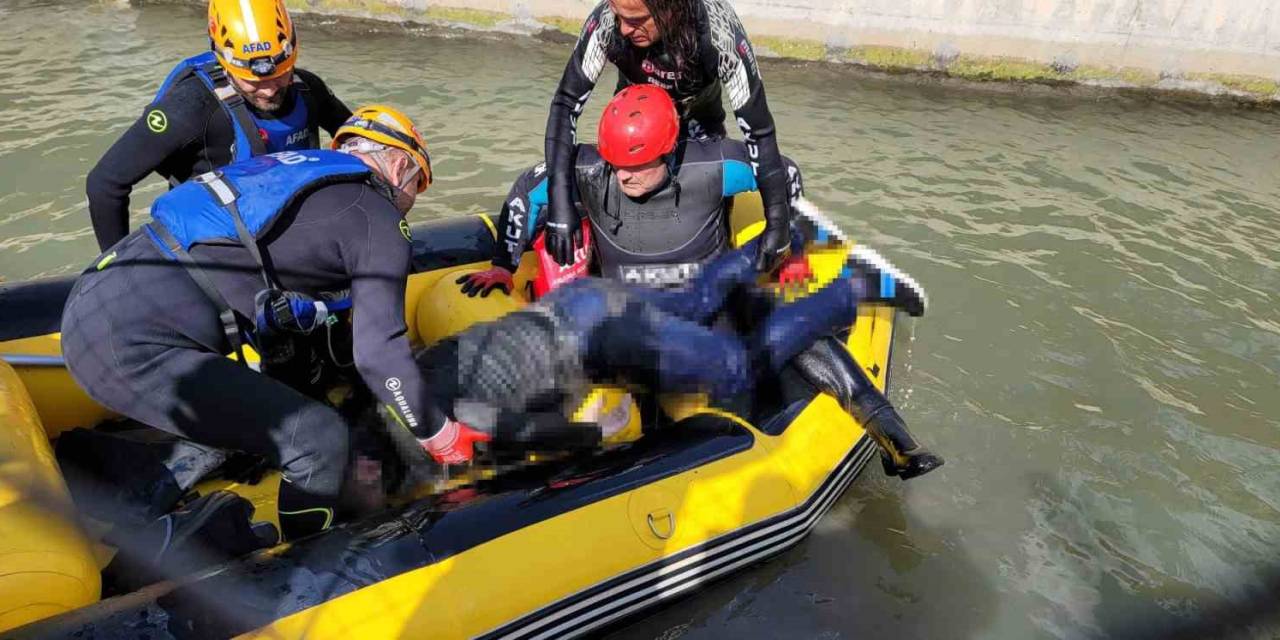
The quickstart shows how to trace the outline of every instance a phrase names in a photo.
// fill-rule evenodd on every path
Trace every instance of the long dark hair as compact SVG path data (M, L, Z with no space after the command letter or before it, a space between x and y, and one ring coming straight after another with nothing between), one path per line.
M674 65L676 70L687 76L697 69L699 4L704 0L643 0L655 22L664 51ZM613 46L620 50L631 45L627 39L618 36L613 39Z

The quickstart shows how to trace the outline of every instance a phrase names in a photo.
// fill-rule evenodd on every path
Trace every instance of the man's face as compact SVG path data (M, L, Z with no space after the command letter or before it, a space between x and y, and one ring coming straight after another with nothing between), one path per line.
M633 45L639 48L647 48L659 40L660 36L655 20L643 0L610 0L610 7L617 18L622 36L630 40Z
M615 167L615 173L618 184L623 193L632 198L642 197L652 192L662 185L668 176L668 169L663 159L659 158L646 164L634 167Z
M261 80L245 80L234 76L230 76L237 89L252 106L260 111L269 113L279 110L283 105L288 94L288 90L293 78L293 72L291 70L274 78Z

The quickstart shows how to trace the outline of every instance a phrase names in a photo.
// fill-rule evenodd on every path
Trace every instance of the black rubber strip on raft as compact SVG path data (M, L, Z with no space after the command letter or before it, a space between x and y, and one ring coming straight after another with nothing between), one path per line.
M163 583L17 630L4 638L137 638L141 633L153 638L222 638L237 635L392 577L456 555L488 541L579 508L752 448L754 436L746 429L724 417L702 413L615 451L586 455L567 464L541 466L516 471L418 503L398 511L339 526L275 554L259 554L229 564L217 572L183 583Z
M523 640L542 637L561 638L579 635L627 615L627 609L641 610L713 577L717 572L730 573L735 563L748 564L771 557L800 541L838 498L871 458L875 446L865 437L855 445L814 493L800 505L783 513L666 557L558 601L480 636L487 640Z
M60 329L62 312L75 281L75 275L0 284L0 342L57 333ZM491 260L494 249L494 238L488 226L478 215L436 220L410 225L413 248L413 272L424 272L457 265Z
M0 342L55 333L60 330L62 311L75 280L74 276L66 276L0 284Z
M411 225L413 270L420 273L453 266L491 260L495 250L495 239L487 224L477 215L465 216L435 220Z

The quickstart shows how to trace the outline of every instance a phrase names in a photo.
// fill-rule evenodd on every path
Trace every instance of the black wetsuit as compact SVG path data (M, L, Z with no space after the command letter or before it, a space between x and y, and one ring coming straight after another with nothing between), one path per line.
M679 284L698 272L698 266L732 246L729 209L734 195L757 189L747 146L742 142L724 139L683 140L671 157L674 178L643 198L631 198L622 193L611 167L600 157L594 145L577 145L572 196L581 216L589 217L593 226L597 265L602 276L632 283L666 286ZM502 208L498 224L499 241L493 264L514 271L533 237L545 226L548 183L544 163L526 170L512 186ZM784 156L789 197L797 197L803 194L802 177L796 164Z
M606 1L601 2L588 17L552 101L546 131L545 158L549 168L549 216L554 224L572 223L572 188L577 118L593 90L606 61L614 63L619 71L619 89L624 85L648 83L668 89L680 110L686 137L723 137L725 112L720 99L722 86L728 90L731 106L745 139L764 203L766 219L775 232L766 237L767 242L786 242L786 227L790 219L785 169L754 51L738 18L727 0L701 0L691 3L696 7L697 57L678 66L667 52L662 40L647 48L636 48L620 34L615 16ZM767 247L771 252L782 247Z
M72 375L94 399L114 411L198 442L263 455L285 471L280 496L281 511L300 513L301 520L282 521L286 536L318 528L337 496L348 451L348 426L334 410L283 384L224 357L231 351L214 305L179 263L164 255L144 228L132 233L83 273L71 294L63 318L63 349ZM404 292L412 252L399 213L380 189L365 183L344 182L320 187L287 209L260 242L283 286L316 297L349 289L354 307L354 363L370 390L404 422L431 431L442 425L444 417L429 404L426 385L412 358L405 325ZM254 318L254 296L263 286L259 268L243 245L229 243L193 245L190 252L236 313Z
M193 74L175 84L157 100L147 106L142 115L111 147L88 175L86 186L91 220L100 249L104 251L128 234L129 196L134 186L153 171L175 184L232 162L234 137L231 119L215 95ZM295 68L295 79L278 114L290 113L298 100L306 100L308 148L316 148L319 128L332 135L352 113L315 74ZM268 145L270 151L297 147L288 140ZM276 116L249 107L254 119L269 120ZM163 116L152 116L158 110Z

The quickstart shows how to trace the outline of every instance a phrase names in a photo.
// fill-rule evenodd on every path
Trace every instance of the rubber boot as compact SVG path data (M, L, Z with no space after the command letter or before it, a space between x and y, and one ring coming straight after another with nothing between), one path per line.
M863 426L881 448L881 462L886 475L898 477L904 481L927 473L943 465L944 459L929 451L917 442L907 429L900 416L892 405L886 402L872 413L862 418Z
M833 338L824 338L795 358L794 362L800 373L819 389L835 397L843 409L858 420L881 449L881 459L886 474L906 480L925 474L943 465L944 460L921 445L909 432L899 414L888 400L873 384L839 341Z

